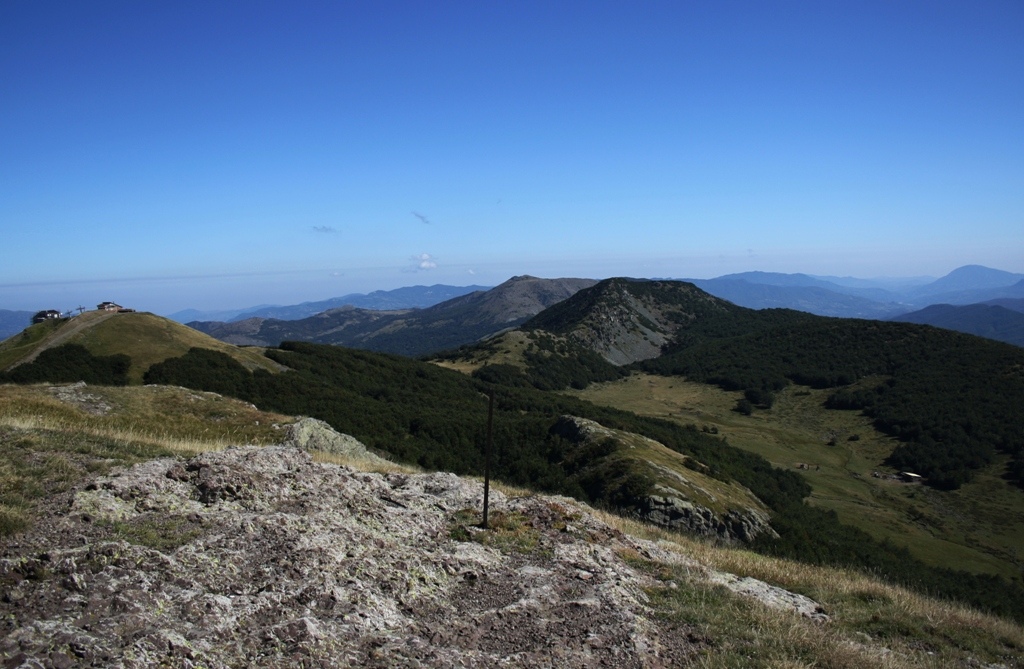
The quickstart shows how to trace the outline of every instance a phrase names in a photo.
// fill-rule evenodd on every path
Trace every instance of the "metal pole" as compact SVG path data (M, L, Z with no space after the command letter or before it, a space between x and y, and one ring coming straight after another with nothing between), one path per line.
M489 497L489 481L490 475L491 453L493 449L493 421L494 399L494 392L492 388L489 393L488 417L487 426L487 439L485 453L485 471L484 492L482 526L483 529L488 529Z

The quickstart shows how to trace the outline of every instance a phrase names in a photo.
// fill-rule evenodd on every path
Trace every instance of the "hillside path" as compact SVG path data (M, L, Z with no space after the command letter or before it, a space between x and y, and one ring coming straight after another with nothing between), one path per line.
M92 311L71 318L68 323L55 332L41 343L33 353L10 367L9 369L34 361L41 352L62 345L86 328L94 326L116 314L116 312L104 312Z

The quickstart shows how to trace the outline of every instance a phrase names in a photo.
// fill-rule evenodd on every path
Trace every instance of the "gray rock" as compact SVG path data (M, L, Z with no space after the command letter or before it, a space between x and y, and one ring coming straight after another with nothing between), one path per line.
M663 667L687 665L700 649L648 607L647 590L664 586L622 556L683 565L697 575L704 570L677 552L620 534L571 499L540 496L512 498L491 490L492 526L505 527L502 541L489 546L470 539L483 531L470 520L482 506L482 483L448 474L371 474L336 465L315 463L305 451L289 446L235 448L182 461L154 460L97 480L75 493L66 511L45 519L16 542L0 543L0 656L9 666L200 667L262 666L470 667Z
M334 454L365 459L374 459L383 460L369 451L360 441L349 435L337 432L327 423L321 420L307 417L303 417L286 427L286 435L283 444L293 446L308 451L321 451Z
M750 542L760 534L767 533L772 536L778 536L771 527L768 516L756 509L730 510L719 515L707 508L674 496L666 496L653 495L643 499L635 515L647 522L678 531L719 539L726 542Z
M770 608L786 611L791 611L816 622L827 622L830 618L818 603L802 595L785 590L750 577L739 577L735 575L722 572L714 572L709 580L714 583L721 585L738 594L756 599Z
M111 411L111 406L100 397L87 391L87 384L82 381L70 384L49 386L49 390L52 395L62 402L75 406L90 414L99 416L105 415Z

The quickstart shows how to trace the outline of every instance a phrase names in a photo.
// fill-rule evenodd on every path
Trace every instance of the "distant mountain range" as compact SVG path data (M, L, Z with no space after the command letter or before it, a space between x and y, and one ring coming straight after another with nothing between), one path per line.
M0 340L4 339L20 332L30 325L34 312L24 311L16 311L0 309Z
M980 336L1024 347L1024 313L994 304L977 304L963 305L935 304L918 311L901 315L890 319L894 321L925 324Z
M471 343L520 323L582 288L598 283L589 279L540 279L533 277L516 277L496 288L441 286L417 286L285 307L254 307L226 321L197 319L187 324L226 342L241 345L273 346L288 340L329 343L407 355L422 355ZM1024 302L1024 275L978 266L964 266L939 279L920 277L908 279L862 279L762 272L733 274L711 279L682 279L714 296L743 307L755 309L790 309L822 316L921 322L1018 344L1014 314L993 315L1000 311L971 310L954 318L934 310L904 318L908 314L941 301L953 306L988 301L1002 309L1014 310L1013 304ZM431 300L457 293L454 297L436 303ZM326 308L341 303L347 306Z
M714 295L749 308L789 308L824 316L887 319L934 304L962 305L1007 298L1016 299L1024 298L1024 275L973 265L959 268L939 279L920 278L908 280L888 279L867 280L833 277L816 277L811 275L753 272L727 275L713 279L683 279Z
M1024 275L975 265L969 265L957 269L942 278L920 277L863 279L852 277L821 276L754 271L726 275L711 279L682 278L677 280L689 282L714 295L749 308L788 308L826 316L886 319L938 303L967 304L1002 299L1024 299ZM168 317L179 322L237 322L253 318L300 320L333 309L348 307L375 310L398 310L427 308L457 297L490 289L486 286L454 286L437 284L432 286L414 286L365 294L353 294L295 305L261 305L240 309L216 311L182 310Z
M573 294L566 286L583 287L597 282L589 279L549 280L517 276L520 281L514 298L506 284L493 289L483 286L415 286L290 305L263 305L227 311L183 310L169 317L231 343L246 345L273 345L290 339L337 344L412 355L426 353L471 342L522 322L552 303ZM734 273L711 279L682 279L717 297L753 309L786 308L824 316L919 322L1019 344L1017 316L997 310L953 308L980 303L1015 312L1024 312L1024 275L970 264L939 278L925 277L868 279L765 272ZM14 335L27 325L33 312L0 310L0 339ZM544 294L544 281L571 281L550 294ZM539 293L522 303L527 284ZM924 309L942 303L947 309Z
M285 320L297 320L309 317L328 310L350 306L364 309L393 310L429 307L444 301L477 291L488 290L489 286L454 286L437 284L430 286L417 285L386 291L380 290L365 294L355 293L320 301L312 301L290 306L263 305L242 309L214 311L185 310L169 315L171 319L183 323L194 321L216 321L235 322L255 317Z
M708 280L686 280L709 293L738 305L756 309L775 308L788 308L824 316L867 318L884 318L907 311L907 306L891 300L884 302L854 294L865 289L847 289L843 287L807 277L808 281L805 285L781 285L777 283L755 283L748 279L721 277ZM797 277L802 275L778 275L785 277ZM830 285L829 289L819 284ZM876 291L883 289L866 289Z
M517 326L549 306L565 299L581 289L597 283L590 279L542 279L520 275L490 290L477 290L423 309L403 309L383 310L359 308L349 306L328 310L311 317L295 320L254 317L232 323L214 322L189 322L189 326L229 343L240 345L277 346L282 341L296 340L340 345L413 356L434 352L473 342L499 331Z

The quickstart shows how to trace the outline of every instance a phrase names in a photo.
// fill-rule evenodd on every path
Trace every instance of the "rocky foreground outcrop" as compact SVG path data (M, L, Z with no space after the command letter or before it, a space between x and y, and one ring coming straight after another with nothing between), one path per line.
M691 660L701 644L683 628L652 615L645 590L656 585L652 575L634 566L646 560L688 564L686 558L660 545L624 536L569 499L538 496L513 498L491 491L492 517L505 528L502 541L481 541L481 531L470 520L481 506L482 484L447 474L374 474L314 461L301 448L235 448L182 461L167 459L147 462L68 494L33 531L0 545L0 658L10 667L208 667L665 667ZM771 606L822 616L811 600L746 579L727 578L692 564L692 572L764 598Z

